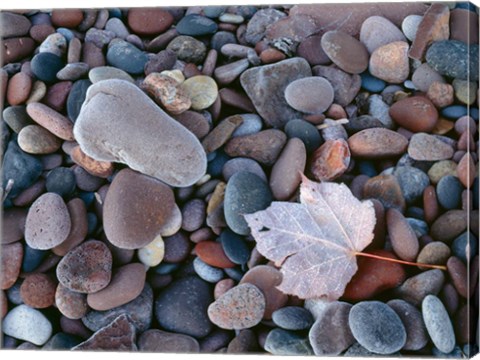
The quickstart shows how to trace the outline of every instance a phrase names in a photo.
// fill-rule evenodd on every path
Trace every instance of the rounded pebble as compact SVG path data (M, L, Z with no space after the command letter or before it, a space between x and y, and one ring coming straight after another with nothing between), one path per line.
M44 316L41 312L26 305L18 305L8 312L2 323L2 331L7 335L22 340L27 341L36 345L40 346L46 343L52 334L52 325L45 315Z
M422 303L422 313L428 333L434 344L439 350L445 353L449 353L455 348L455 335L451 321L445 308L441 301L435 295L427 295Z

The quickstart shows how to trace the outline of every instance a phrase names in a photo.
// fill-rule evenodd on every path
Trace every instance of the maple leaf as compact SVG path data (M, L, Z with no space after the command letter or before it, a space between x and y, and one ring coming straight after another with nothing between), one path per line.
M376 218L372 201L358 201L346 185L326 182L317 183L303 177L300 192L300 203L274 202L267 209L244 216L257 243L257 248L260 253L281 268L283 279L278 287L283 293L295 295L302 299L324 297L330 300L335 300L342 296L346 286L357 270L356 256L373 241Z

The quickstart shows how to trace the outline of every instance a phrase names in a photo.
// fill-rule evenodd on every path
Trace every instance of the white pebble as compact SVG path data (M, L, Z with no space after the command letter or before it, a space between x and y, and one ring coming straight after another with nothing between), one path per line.
M2 330L6 335L22 340L27 341L39 346L45 344L52 335L52 326L50 322L41 312L26 305L22 304L12 309L6 316L3 321Z

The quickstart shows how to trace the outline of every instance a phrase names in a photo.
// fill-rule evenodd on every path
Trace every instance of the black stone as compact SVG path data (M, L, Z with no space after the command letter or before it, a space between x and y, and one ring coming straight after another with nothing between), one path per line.
M464 187L456 176L448 175L441 178L437 185L436 191L439 204L444 208L448 210L460 208L461 202L461 197Z
M158 322L161 327L168 331L189 335L198 338L202 338L208 335L211 331L213 326L208 317L207 312L207 308L213 301L212 291L208 283L195 276L188 276L174 281L163 290L160 293L155 303L155 315Z
M294 138L299 138L305 145L307 152L310 153L316 150L321 144L322 140L320 134L318 130L315 126L308 122L303 120L295 119L288 122L285 126L284 130L287 135L289 139Z
M75 82L72 87L69 93L67 100L67 114L69 118L72 122L75 122L79 114L86 97L86 93L89 87L92 83L87 79L82 79Z
M31 71L38 79L43 81L47 83L54 83L57 79L56 74L65 66L64 61L58 56L52 53L47 52L43 52L38 54L34 56L31 62Z
M77 336L70 334L59 332L52 336L48 342L42 347L42 350L69 350L83 341L83 339Z
M226 256L235 264L245 264L248 260L250 256L250 250L248 246L242 236L236 234L228 229L226 229L221 233L220 238L221 243Z
M76 181L75 176L72 170L68 168L64 167L59 167L50 171L46 179L46 188L48 192L52 192L58 194L64 198L68 198L74 193L76 186Z
M41 263L50 251L34 249L25 244L24 247L24 254L22 264L22 271L27 273L35 270Z

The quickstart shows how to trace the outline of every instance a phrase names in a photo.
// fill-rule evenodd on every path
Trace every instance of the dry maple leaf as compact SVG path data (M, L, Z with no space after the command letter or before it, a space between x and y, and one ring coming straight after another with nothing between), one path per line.
M342 296L346 286L357 270L356 256L373 241L373 232L376 220L373 204L369 201L360 201L354 197L346 185L326 182L316 183L303 177L300 195L300 203L274 202L265 210L246 215L245 218L257 243L257 248L260 253L280 267L284 278L278 288L285 293L295 295L302 299L324 297L330 300L335 300Z

